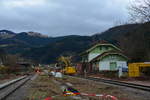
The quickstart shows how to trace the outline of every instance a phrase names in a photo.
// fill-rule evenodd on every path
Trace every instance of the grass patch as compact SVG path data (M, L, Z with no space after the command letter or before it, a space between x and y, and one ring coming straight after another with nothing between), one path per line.
M116 87L118 86L107 85L102 83L98 83L93 81L87 80L83 80L78 78L64 77L65 78L59 79L59 81L67 83L66 82L72 83L70 84L73 84L73 87L83 93L96 94L109 94L115 96L120 100L147 100L147 98L143 96L140 95L136 95L140 93L136 93L139 91L132 92L129 90L124 89L126 88ZM92 97L92 99L97 100L101 100L97 97Z
M41 75L39 76L38 77L38 78L32 82L31 87L29 92L29 96L24 100L43 100L47 97L55 96L57 95L61 95L59 96L54 98L53 100L74 100L74 99L67 97L62 96L62 92L58 85L53 82L52 80L55 78L52 78L54 77L50 78L46 75Z
M31 83L31 87L29 92L29 96L27 97L28 99L26 100L44 100L44 98L51 96L58 95L60 92L61 94L61 92L57 86L53 83L51 79L48 78L48 76L42 75L41 76L37 76L39 77Z
M50 79L47 75L40 75L42 76L38 76L38 78L32 82L31 88L29 92L29 96L24 100L43 100L47 97L55 96L57 95L61 95L61 96L55 98L52 100L75 100L69 97L64 97L63 95L62 97L62 92L59 85L54 83L53 79L54 80L60 81L62 83L68 83L66 82L73 84L73 88L77 89L79 92L93 94L93 93L100 94L109 94L118 97L119 100L149 100L146 98L149 98L150 96L144 96L138 91L131 91L127 89L119 87L108 85L102 83L98 83L93 81L85 80L77 78L66 77L66 76L62 78L55 78L51 77ZM90 99L88 100L102 100L97 97L90 97Z

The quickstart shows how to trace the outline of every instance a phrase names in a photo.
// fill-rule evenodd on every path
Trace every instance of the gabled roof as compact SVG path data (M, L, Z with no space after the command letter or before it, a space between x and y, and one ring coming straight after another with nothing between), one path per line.
M82 55L86 54L93 50L95 48L99 46L111 46L118 50L119 51L123 51L121 49L114 45L109 43L99 43L95 45L83 52L80 54Z
M105 52L91 60L90 62L94 62L101 59L106 56L109 55L115 54L120 55L126 59L128 60L129 58L122 53L117 51L109 50L111 51Z

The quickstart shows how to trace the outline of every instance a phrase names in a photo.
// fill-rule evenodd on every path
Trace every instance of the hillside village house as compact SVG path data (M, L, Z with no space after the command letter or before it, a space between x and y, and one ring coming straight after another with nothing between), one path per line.
M87 69L85 70L89 72L96 71L115 71L119 69L120 68L126 68L127 70L127 62L128 58L123 54L122 54L120 49L114 45L113 44L105 43L98 43L81 54L82 58L83 67Z

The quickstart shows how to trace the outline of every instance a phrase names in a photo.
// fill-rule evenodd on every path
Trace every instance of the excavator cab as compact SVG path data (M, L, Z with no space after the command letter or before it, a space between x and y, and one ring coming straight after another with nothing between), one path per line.
M76 69L73 67L65 67L64 70L64 74L66 74L71 75L76 73Z

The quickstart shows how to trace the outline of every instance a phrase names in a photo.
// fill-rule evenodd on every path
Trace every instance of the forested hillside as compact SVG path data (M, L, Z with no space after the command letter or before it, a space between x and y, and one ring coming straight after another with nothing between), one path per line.
M148 52L150 48L150 22L143 24L130 24L118 26L108 29L107 31L90 36L80 36L74 35L58 37L48 37L38 33L30 32L15 33L13 32L4 30L0 31L0 37L1 35L0 42L0 48L5 50L8 53L15 54L19 54L23 57L37 61L41 63L52 63L56 61L57 57L61 56L59 55L73 56L75 61L79 61L79 54L95 43L100 42L98 41L104 40L114 44L120 47L123 51L130 59L131 62L136 61L148 61L149 59L149 52ZM6 35L3 33L7 33Z

